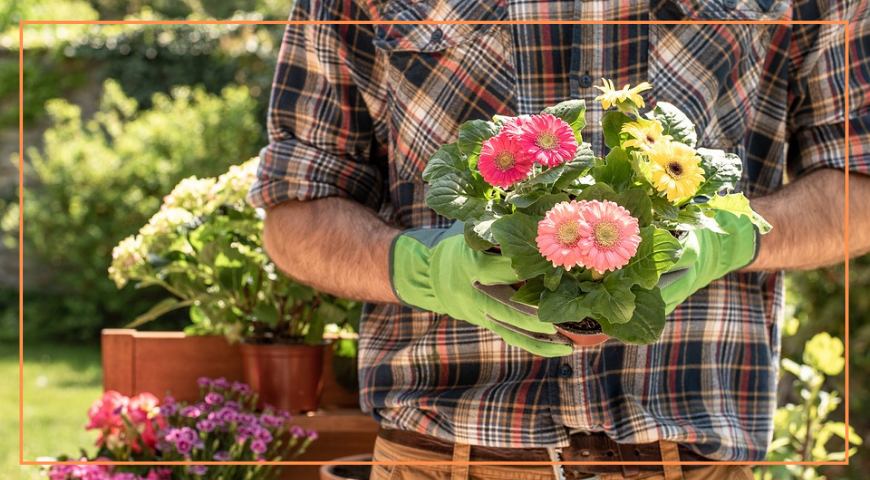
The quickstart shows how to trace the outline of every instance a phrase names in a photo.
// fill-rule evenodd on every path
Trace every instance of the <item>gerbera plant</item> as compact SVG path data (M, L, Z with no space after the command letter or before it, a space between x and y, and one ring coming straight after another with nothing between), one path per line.
M606 110L600 122L607 154L599 157L583 139L581 132L586 125L584 100L570 100L548 108L539 114L468 121L460 127L457 141L443 146L433 155L422 176L430 185L426 203L441 215L464 223L465 240L472 249L494 251L508 257L520 280L512 300L536 308L540 320L563 325L592 325L607 335L629 343L651 343L658 339L665 324L665 306L656 283L679 259L682 252L678 237L688 230L701 228L722 232L714 216L719 210L746 216L765 234L771 227L751 209L745 195L735 192L743 168L738 156L718 150L698 148L695 127L684 113L664 101L647 110L641 94L652 87L647 83L617 89L606 79L596 100Z

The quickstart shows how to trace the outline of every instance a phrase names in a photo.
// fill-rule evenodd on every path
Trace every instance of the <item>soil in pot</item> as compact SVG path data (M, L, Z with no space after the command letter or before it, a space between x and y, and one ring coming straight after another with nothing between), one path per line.
M320 480L368 480L371 475L372 465L323 465L320 469ZM372 454L361 454L335 459L335 461L372 461Z
M270 405L296 414L318 409L322 385L322 377L324 345L288 344L258 344L244 343L240 345L242 355L244 379L258 394L260 406Z
M591 319L587 318L577 322L567 322L554 325L558 332L567 337L577 346L593 346L601 344L610 337L603 333L599 323Z

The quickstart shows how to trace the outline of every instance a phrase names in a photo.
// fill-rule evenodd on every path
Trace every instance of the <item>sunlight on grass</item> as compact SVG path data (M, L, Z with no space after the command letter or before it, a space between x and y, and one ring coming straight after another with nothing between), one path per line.
M85 447L93 454L94 433L84 431L88 406L102 393L99 349L95 346L33 345L25 347L24 386L24 455L29 461L41 456L54 456L64 453L75 455L81 447ZM0 478L39 478L37 467L19 468L18 464L18 350L16 344L0 343L0 375L6 386L0 393L0 418L4 419L0 424Z

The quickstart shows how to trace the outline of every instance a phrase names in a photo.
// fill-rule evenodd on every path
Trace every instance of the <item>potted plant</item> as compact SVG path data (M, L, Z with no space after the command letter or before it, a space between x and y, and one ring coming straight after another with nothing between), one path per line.
M666 307L658 286L661 278L683 255L680 234L695 229L725 233L717 219L719 214L748 217L762 234L771 226L751 209L747 197L735 191L743 168L739 156L718 150L698 148L695 127L685 114L665 101L646 111L640 93L651 88L649 83L618 89L605 80L599 100L605 112L600 123L608 153L599 157L580 134L586 124L584 100L569 100L547 108L539 114L467 121L459 129L457 141L440 148L429 161L422 178L429 184L427 203L435 212L464 224L464 237L470 248L508 256L520 282L511 287L477 285L491 296L554 325L557 335L546 336L550 341L592 347L611 337L626 343L645 344L656 342L664 329Z
M196 402L179 402L169 396L160 400L149 392L130 397L109 390L89 408L87 429L99 431L96 454L90 457L83 452L77 459L83 462L91 460L146 463L134 466L80 465L55 465L46 472L50 480L72 480L76 479L107 480L231 479L262 480L276 477L279 466L261 465L244 468L220 465L184 465L152 467L145 462L200 461L278 461L296 458L317 438L317 433L291 424L289 412L268 407L259 413L256 409L256 395L247 384L222 379L203 378L198 380L200 394Z
M263 212L248 205L244 198L254 178L257 160L253 159L216 178L189 178L181 181L165 199L161 208L138 233L125 239L115 248L109 274L119 288L134 280L141 286L158 285L167 290L171 296L134 320L128 327L137 327L175 309L188 308L191 321L186 334L222 334L232 343L239 343L243 378L259 393L261 401L294 412L315 410L318 406L324 350L324 327L330 324L345 325L359 314L359 304L320 293L283 275L269 259L261 244Z

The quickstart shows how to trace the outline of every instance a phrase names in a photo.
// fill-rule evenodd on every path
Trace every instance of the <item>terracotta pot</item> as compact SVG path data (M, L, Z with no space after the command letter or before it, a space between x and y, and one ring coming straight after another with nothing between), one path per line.
M573 342L575 346L582 347L588 347L600 345L606 341L609 337L609 336L603 333L586 333L569 330L560 326L559 324L555 324L554 327L560 334L568 338Z
M101 340L101 346L104 390L115 390L125 395L132 395L148 391L160 397L170 394L178 401L194 401L200 396L196 378L203 376L214 378L223 377L229 380L242 380L241 354L238 345L230 344L223 336L188 336L181 332L140 332L130 329L103 329Z
M317 410L322 388L322 378L324 345L311 346L302 344L296 345L263 345L243 343L241 347L244 380L258 393L261 406L268 404L295 414Z
M320 469L320 480L365 480L370 477L371 469L371 465L323 465ZM372 454L362 454L338 458L333 461L368 462L372 461Z

